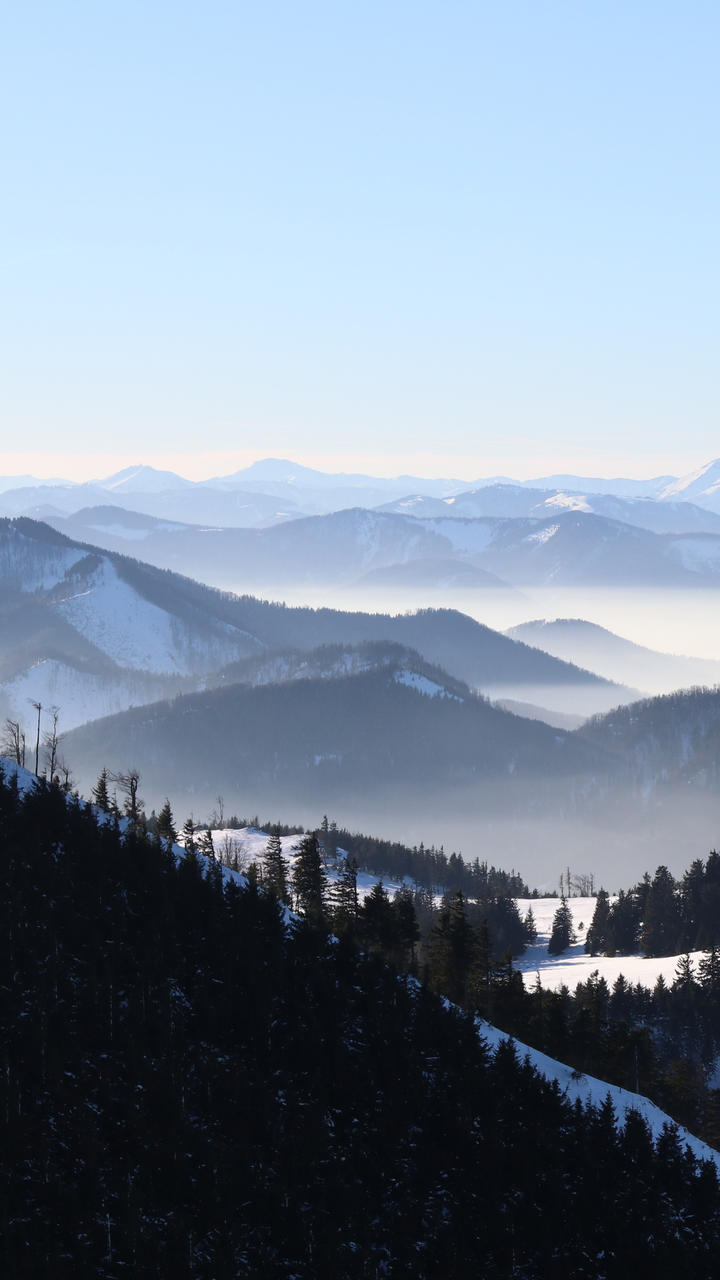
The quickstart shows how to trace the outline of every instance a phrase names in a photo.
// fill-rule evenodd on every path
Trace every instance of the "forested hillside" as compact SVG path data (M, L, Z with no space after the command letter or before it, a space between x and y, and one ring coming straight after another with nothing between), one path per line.
M98 817L85 804L9 768L0 785L0 946L5 980L0 1001L0 1201L3 1274L21 1277L258 1277L429 1277L471 1274L624 1278L639 1254L657 1277L705 1277L720 1240L720 1204L714 1166L700 1165L667 1133L654 1145L643 1121L635 1114L616 1130L612 1109L571 1106L506 1045L490 1053L468 1017L376 958L308 923L287 924L275 898L209 867L192 850L179 860L160 837L150 841L129 823Z

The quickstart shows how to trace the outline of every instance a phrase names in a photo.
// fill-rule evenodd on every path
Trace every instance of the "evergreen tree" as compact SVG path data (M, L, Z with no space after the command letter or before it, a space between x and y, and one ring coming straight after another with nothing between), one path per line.
M359 907L357 884L358 865L356 859L349 854L343 862L339 872L339 876L331 891L331 895L333 910L333 924L338 933L352 936L358 919Z
M167 842L168 847L177 842L178 837L169 800L167 798L155 820L155 833L162 840Z
M216 855L211 828L207 828L201 832L198 843L198 853L214 862L216 859Z
M292 878L292 884L296 910L313 922L320 922L324 918L326 879L322 862L317 834L313 832L304 836L299 843Z
M464 1006L470 1003L477 982L476 965L478 954L478 944L476 932L468 920L464 896L461 889L444 896L438 920L432 929L428 949L428 966L433 987L454 1002Z
M609 954L608 925L610 914L610 904L609 895L602 887L598 892L592 921L587 931L585 941L585 952L590 955Z
M184 823L182 831L182 841L186 857L194 857L198 850L197 843L195 839L195 828L192 816L189 816ZM176 835L173 841L168 837L169 843L174 843L178 840Z
M96 784L91 793L92 802L105 813L109 813L111 809L111 802L108 789L108 772L107 768L103 768L99 776Z
M397 917L393 911L391 902L381 880L378 880L365 900L359 912L359 924L361 936L364 944L369 950L381 955L388 960L394 959L394 953L399 950L397 946Z
M410 972L414 973L416 968L416 948L420 938L420 930L412 892L408 886L403 885L396 893L392 902L392 908L396 923L396 935L399 952L397 963L401 966L408 968Z
M720 993L720 953L714 945L701 958L698 965L698 978L701 986L706 993L718 997Z
M647 956L674 955L682 944L682 917L674 879L666 866L659 866L647 892L641 938L641 946Z
M288 885L287 881L288 873L288 864L283 856L281 838L275 830L269 837L263 855L263 882L266 889L281 901L287 903L289 899Z
M527 945L531 945L537 940L538 934L535 918L532 906L529 906L527 911L523 920L523 926L524 940Z
M553 918L551 934L548 944L548 954L553 955L561 954L577 941L573 925L572 915L564 894Z
M639 893L620 890L616 901L610 909L606 927L607 951L609 955L633 955L638 949L643 906Z

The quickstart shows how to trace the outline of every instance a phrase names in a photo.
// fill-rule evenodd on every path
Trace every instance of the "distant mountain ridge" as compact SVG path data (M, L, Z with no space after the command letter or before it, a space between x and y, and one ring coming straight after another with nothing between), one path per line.
M10 707L23 707L36 690L67 709L66 723L76 721L84 695L88 697L88 718L132 703L148 701L147 680L151 680L150 698L223 679L221 672L232 663L278 650L308 651L327 644L395 643L413 649L454 677L496 696L524 696L526 701L543 701L537 690L582 701L588 714L631 696L630 692L506 637L451 609L396 616L281 607L250 597L231 596L171 572L73 540L42 523L23 519L0 521L0 585L3 625L0 635L0 695ZM110 706L102 701L113 691Z
M559 508L541 517L467 517L457 514L425 516L355 507L318 516L304 516L259 529L224 528L214 524L198 528L181 520L156 523L149 516L142 527L136 517L105 506L51 521L54 527L114 551L126 551L137 538L144 560L234 591L280 593L289 587L324 585L371 587L379 579L390 585L439 581L448 585L505 588L556 585L720 586L720 532L655 533L636 525L581 510ZM433 569L431 561L446 562L443 568Z
M441 499L420 494L407 496L399 501L384 504L378 510L429 518L472 518L487 517L540 519L572 511L598 515L659 533L720 533L720 514L705 509L689 501L660 501L645 497L623 497L572 490L543 489L513 484L495 484L466 491Z
M85 787L100 755L112 770L132 759L155 796L171 792L179 775L191 778L195 795L206 802L218 792L251 794L267 806L279 792L284 802L341 804L343 797L364 797L374 805L389 787L438 796L448 787L487 787L513 776L531 779L601 769L604 754L540 722L522 719L488 702L416 655L402 653L368 669L253 686L235 684L128 711L112 718L96 721L65 735L62 746Z
M676 507L688 501L720 515L720 459L685 477L660 476L648 480L592 478L573 475L555 475L524 481L495 476L468 482L456 478L378 477L363 474L327 473L283 459L266 458L226 476L197 481L141 464L83 484L60 480L40 481L30 476L0 477L0 515L71 514L83 507L104 505L110 493L127 507L150 515L199 523L209 522L237 527L259 527L299 515L324 514L354 505L369 508L408 501L408 495L436 502L482 491L501 489L545 491L545 502L575 494L586 500L597 513L634 520L660 532L694 531L701 528L697 514L683 516L679 511L663 516L653 508L667 504ZM606 509L598 501L602 497L632 504L626 508ZM511 515L519 512L497 509L487 514ZM648 504L644 517L641 499Z
M720 684L720 660L705 659L659 652L634 643L599 626L581 619L556 619L552 621L534 620L509 628L506 634L566 660L571 652L574 660L611 679L659 693L699 684Z

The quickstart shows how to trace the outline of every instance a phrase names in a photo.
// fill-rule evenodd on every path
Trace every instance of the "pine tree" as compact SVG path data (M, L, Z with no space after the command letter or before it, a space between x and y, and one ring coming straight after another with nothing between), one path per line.
M304 835L297 848L297 855L292 877L292 888L294 892L296 909L307 917L310 921L319 922L324 916L326 882L317 835L313 832Z
M266 889L282 902L289 902L288 881L288 864L283 856L281 840L276 830L269 836L263 855L263 882Z
M551 934L548 944L548 954L553 955L562 954L571 945L575 943L576 937L573 926L572 915L564 894L561 898L561 902L554 915Z

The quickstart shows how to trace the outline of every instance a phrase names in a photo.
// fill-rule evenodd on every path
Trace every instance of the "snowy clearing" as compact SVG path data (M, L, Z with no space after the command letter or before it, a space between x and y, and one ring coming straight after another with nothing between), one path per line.
M547 946L552 928L553 917L560 903L560 898L517 899L518 908L523 917L531 907L538 932L538 938L514 964L521 973L526 986L531 988L539 976L542 986L549 989L557 989L564 984L573 991L578 983L586 982L592 973L598 972L611 987L621 974L630 982L652 988L660 975L670 986L674 979L679 956L645 958L641 955L607 957L586 955L584 949L586 932L592 921L595 908L595 897L574 897L567 899L578 941L560 956L548 956ZM694 970L703 952L690 953Z

